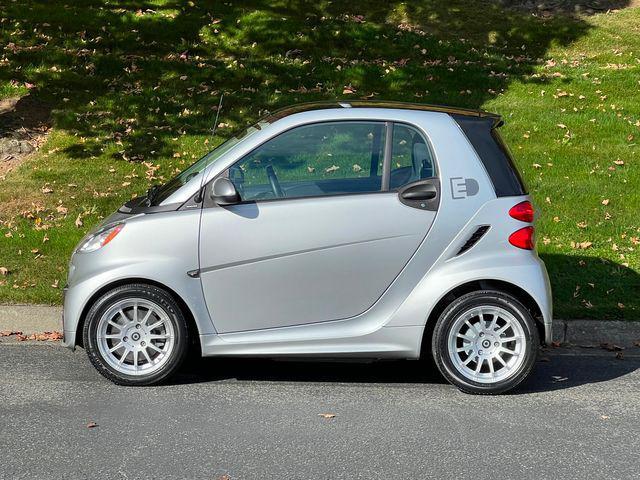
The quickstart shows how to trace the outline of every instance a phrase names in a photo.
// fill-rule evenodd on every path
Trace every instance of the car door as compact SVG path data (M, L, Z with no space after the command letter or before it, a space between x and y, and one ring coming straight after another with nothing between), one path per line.
M362 314L377 301L402 270L424 238L435 218L437 179L421 180L426 175L433 176L433 163L424 140L415 129L387 122L343 121L318 123L292 128L267 141L238 161L224 173L232 180L241 197L242 202L227 206L211 205L203 208L200 244L200 276L207 305L217 331L223 333L282 327L345 319ZM396 190L408 183L417 187L408 187L408 201L401 201ZM421 202L415 190L424 190L423 183L429 191ZM426 149L416 148L416 138Z

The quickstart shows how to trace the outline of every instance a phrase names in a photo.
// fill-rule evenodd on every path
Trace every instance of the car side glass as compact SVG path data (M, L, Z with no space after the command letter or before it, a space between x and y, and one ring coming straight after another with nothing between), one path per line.
M375 168L384 151L383 122L365 122L342 121L338 122L325 122L297 127L278 135L260 146L229 168L229 177L245 202L273 199L375 192L381 189L380 169Z
M395 190L405 185L422 179L429 178L434 176L434 166L431 151L426 141L420 133L414 128L407 125L399 124L394 124L392 156L391 160L390 189Z
M241 167L241 165L235 164L228 169L228 177L236 188L241 197L243 196L244 186L244 173Z

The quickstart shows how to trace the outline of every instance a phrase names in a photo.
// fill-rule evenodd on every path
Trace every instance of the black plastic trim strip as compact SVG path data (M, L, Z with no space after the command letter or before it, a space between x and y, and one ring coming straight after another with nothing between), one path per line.
M138 214L142 213L147 214L158 213L178 210L184 203L174 203L163 205L159 205L149 206L146 200L146 197L142 196L129 201L119 208L118 212L128 214Z
M491 227L487 225L483 225L478 227L456 254L458 256L472 248L488 231Z
M390 180L391 162L393 142L393 132L394 126L392 122L385 122L385 139L384 150L383 165L381 177L381 191L389 191Z

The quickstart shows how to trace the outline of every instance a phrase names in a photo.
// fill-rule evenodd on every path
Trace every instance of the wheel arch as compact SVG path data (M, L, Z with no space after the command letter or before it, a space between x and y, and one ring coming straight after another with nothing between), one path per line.
M192 348L196 344L199 348L199 330L196 323L194 315L191 309L183 299L173 289L162 283L146 278L132 277L130 278L124 278L116 280L101 287L93 294L85 304L82 310L76 329L75 342L75 346L84 347L83 342L83 334L77 334L82 332L87 315L92 306L100 296L113 289L124 285L133 284L144 284L154 286L163 290L170 294L180 308L187 321L187 327L191 344L188 348Z
M480 290L495 290L512 295L525 306L535 320L536 325L541 340L545 338L545 329L542 311L540 307L533 297L522 288L512 283L501 280L491 279L485 279L471 281L457 286L451 289L442 295L429 314L426 322L421 345L421 359L431 355L431 341L436 321L449 304L455 299L465 294Z

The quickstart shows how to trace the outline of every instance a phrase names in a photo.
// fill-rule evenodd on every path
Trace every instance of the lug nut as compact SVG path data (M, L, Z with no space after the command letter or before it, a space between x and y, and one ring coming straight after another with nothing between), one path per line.
M141 328L141 325L140 324L136 324L136 328L139 329Z
M129 338L125 336L123 339L124 342L125 340L125 343L128 339Z
M495 342L494 345L496 347L500 346L499 345L499 342Z
M143 340L141 343L142 348L143 347L147 345L146 344Z
M481 331L479 335L480 337L484 336L484 333L482 332Z
M478 353L481 355L483 354L483 351L481 350L480 349Z

